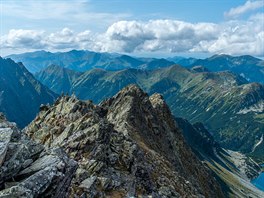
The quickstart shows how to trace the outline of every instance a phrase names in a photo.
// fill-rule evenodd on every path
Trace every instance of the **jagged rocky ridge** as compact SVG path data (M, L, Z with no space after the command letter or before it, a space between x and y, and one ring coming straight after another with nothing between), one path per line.
M0 198L6 198L17 197L22 198L45 197L56 197L58 198L65 197L73 175L77 167L77 163L73 160L67 157L66 153L61 148L55 148L45 149L44 146L29 139L25 134L18 130L15 124L7 121L3 114L0 114Z
M200 162L185 142L181 133L176 125L168 107L161 96L156 94L150 97L138 87L132 85L123 89L116 95L96 106L90 101L80 101L74 97L64 96L57 100L53 106L43 106L38 116L24 131L34 140L45 145L46 148L60 147L64 149L69 156L78 162L79 166L70 185L69 197L81 196L96 197L133 197L145 196L160 197L225 197L217 181L211 174L210 170Z

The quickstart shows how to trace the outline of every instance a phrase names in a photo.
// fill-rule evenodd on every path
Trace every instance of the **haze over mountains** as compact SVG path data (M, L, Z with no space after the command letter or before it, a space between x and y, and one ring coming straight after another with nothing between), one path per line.
M264 90L263 85L256 83L247 83L246 75L250 81L252 75L261 82L263 73L263 61L259 59L249 56L232 57L225 55L220 55L205 59L186 59L177 57L172 60L180 62L185 61L185 66L194 69L186 69L180 66L174 65L173 61L168 61L164 59L145 58L136 58L125 55L72 50L68 52L54 53L42 51L9 56L27 62L27 67L34 71L41 70L35 74L35 77L52 91L58 94L64 93L75 94L81 99L85 100L90 99L97 103L106 98L114 95L121 89L129 84L137 84L147 92L151 94L155 92L163 94L171 109L173 114L187 119L192 122L202 122L213 134L215 139L220 142L222 146L235 150L239 150L248 153L252 152L261 154L264 147L262 142L264 98ZM214 70L225 70L224 72L209 72ZM237 75L226 71L226 70L236 71Z
M86 71L95 68L99 68L112 71L130 68L150 70L169 66L175 64L175 63L183 66L189 68L196 66L202 66L211 71L230 71L242 76L251 82L259 82L264 83L264 61L260 59L248 55L235 57L228 55L215 55L209 58L202 59L178 57L169 58L165 59L145 58L132 57L127 55L108 53L103 53L80 50L74 50L67 52L62 52L54 53L43 51L39 51L21 54L6 56L18 62L22 62L30 72L35 73L53 64L77 71Z
M161 67L165 67L174 63L163 59L158 60L154 58L136 58L129 56L120 54L102 53L80 50L73 50L68 52L63 52L53 53L44 51L40 51L21 54L6 56L18 62L22 62L26 65L28 70L33 73L38 72L42 69L47 67L52 64L59 65L59 66L78 71L86 71L95 68L99 68L109 70L119 70L127 68L134 68L153 69Z

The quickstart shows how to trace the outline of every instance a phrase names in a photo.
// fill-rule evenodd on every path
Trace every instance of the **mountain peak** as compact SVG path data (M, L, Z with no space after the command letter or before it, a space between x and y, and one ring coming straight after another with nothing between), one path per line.
M153 107L147 94L142 91L137 85L129 85L123 89L113 97L102 103L98 106L93 104L89 101L80 101L75 97L64 96L48 109L41 112L38 116L24 131L38 142L42 142L48 147L60 146L64 148L68 154L78 162L79 166L73 179L71 185L70 195L95 194L101 197L106 197L115 192L121 192L123 197L131 197L150 196L159 197L184 196L191 197L195 196L218 197L223 197L220 187L210 174L207 169L192 153L190 149L185 143L174 123L170 123L160 115ZM156 94L152 96L153 104L163 104L164 102L160 95Z
M137 97L142 95L146 95L146 94L138 85L134 84L131 84L127 86L121 90L118 94L119 95L128 95Z
M209 59L222 58L230 58L233 56L226 54L216 54L210 57L209 58Z
M157 93L154 94L149 97L149 99L152 105L155 109L159 108L160 109L166 110L169 109L169 108L166 103L163 96L161 94Z

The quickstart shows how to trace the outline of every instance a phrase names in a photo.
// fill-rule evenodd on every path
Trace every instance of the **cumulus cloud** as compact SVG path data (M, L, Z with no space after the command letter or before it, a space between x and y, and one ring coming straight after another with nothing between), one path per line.
M69 28L65 28L60 31L52 33L48 33L43 31L27 30L10 30L9 34L2 37L1 45L3 48L44 49L50 50L83 49L105 52L117 52L136 53L145 52L177 53L179 52L184 53L188 52L223 53L235 55L247 54L264 57L264 44L263 12L250 17L247 21L242 21L234 20L225 22L220 24L210 23L191 23L183 21L171 20L133 21L119 21L109 26L105 32L101 33L95 33L88 30L81 32L75 32Z
M119 48L122 47L122 50L126 52L143 51L157 51L162 50L170 52L180 52L187 51L192 48L196 45L202 40L211 40L216 39L218 29L217 25L210 23L203 23L193 24L181 21L167 20L154 20L146 22L130 21L123 21L117 22L110 26L104 35L105 35L106 42L110 42L108 45L103 46L103 49L107 51L113 51L116 46L110 43L113 42L119 42Z
M263 18L259 14L246 21L231 21L220 24L208 23L190 23L182 21L166 20L157 20L145 22L131 21L120 21L110 26L104 35L104 41L101 50L106 51L114 51L117 49L122 52L159 52L157 51L174 53L181 52L189 52L224 53L236 55L243 54L249 54L257 56L264 56Z
M52 33L46 37L44 38L43 38L47 44L50 48L61 49L74 48L78 48L78 45L75 40L74 32L68 28L65 28L60 31L61 32Z
M247 12L252 11L258 9L262 7L264 7L264 2L263 0L260 0L256 1L248 1L243 5L233 8L232 8L227 12L225 14L226 17L237 17Z
M44 31L32 30L14 29L10 30L8 34L1 37L0 42L1 48L6 49L24 49L33 50L39 49L56 50L79 49L92 49L96 43L94 34L93 34L88 30L78 33L76 33L72 30L68 28L64 28L60 31L52 33L48 33Z
M10 30L8 35L3 36L3 38L1 38L1 43L0 43L3 48L29 48L29 47L33 49L46 48L45 43L43 40L43 31L27 30L19 29L17 30L13 29L11 30Z

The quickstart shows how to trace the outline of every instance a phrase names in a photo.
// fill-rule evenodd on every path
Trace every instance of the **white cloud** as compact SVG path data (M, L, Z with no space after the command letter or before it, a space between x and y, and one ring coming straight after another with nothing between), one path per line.
M11 30L10 30L8 35L6 35L1 38L1 43L2 48L15 48L20 49L18 48L23 48L27 49L28 48L35 49L46 48L45 42L43 39L43 31L30 30L16 29L18 30L13 29Z
M43 49L55 51L57 50L78 49L84 49L105 52L147 53L149 52L172 53L200 52L211 53L223 53L235 55L247 54L264 57L264 44L263 12L250 17L247 21L237 21L239 20L228 21L220 24L210 23L191 23L182 21L172 20L131 21L121 21L111 24L104 33L94 33L89 30L81 32L75 32L69 28L65 28L60 31L52 33L48 33L43 31L29 30L12 30L6 35L2 37L1 45L3 48L24 49L32 50L33 49Z
M195 45L197 45L201 40L205 39L207 40L216 39L217 27L215 24L209 23L203 23L193 24L181 21L167 20L153 20L148 22L128 21L120 21L110 26L104 35L105 42L110 44L102 46L102 50L109 51L114 51L118 43L119 45L118 49L122 48L121 51L129 52L140 51L157 51L162 50L170 52L178 52L187 51Z
M79 47L76 41L75 40L75 36L73 31L68 28L65 28L60 31L61 32L52 33L46 37L43 38L49 47L49 48L62 49L73 48L77 48Z
M226 17L237 17L247 12L252 11L258 9L262 7L264 7L264 2L263 0L260 0L256 1L248 1L243 5L233 8L232 8L227 12L225 14Z
M103 37L104 41L100 46L102 51L108 51L135 52L169 52L173 53L184 52L190 52L223 53L236 55L243 54L249 54L257 56L264 56L264 37L262 37L264 32L263 25L263 19L260 14L259 14L254 17L253 16L247 21L231 21L220 24L208 23L190 23L182 21L166 20L158 20L145 22L131 21L123 21L115 23L109 27Z

